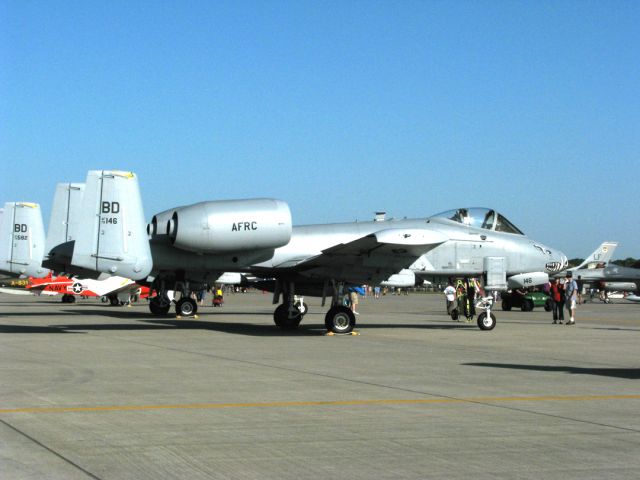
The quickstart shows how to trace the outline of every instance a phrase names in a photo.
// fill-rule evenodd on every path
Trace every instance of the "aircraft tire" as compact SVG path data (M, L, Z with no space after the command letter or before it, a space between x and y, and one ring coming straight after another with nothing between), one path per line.
M544 309L548 312L552 310L552 302L550 298L545 301Z
M496 316L492 313L488 317L486 312L482 312L478 317L477 321L478 327L482 330L488 331L494 329L496 325Z
M502 304L501 306L503 311L510 311L512 307L510 302L508 300L504 299L502 300Z
M64 303L75 303L76 299L75 296L68 294L64 294L62 297L61 301Z
M352 332L355 326L356 322L354 313L347 307L341 306L337 306L331 308L327 313L325 317L325 325L328 331L335 333L340 333L344 334Z
M176 314L180 316L194 316L197 312L197 303L194 299L188 298L181 298L176 304Z
M534 307L533 301L529 299L523 298L522 301L521 310L524 312L533 311Z
M454 309L451 313L451 319L455 321L458 320L459 314L457 309Z
M170 309L171 305L170 303L162 304L154 298L149 301L149 308L152 314L157 315L167 315Z
M283 330L292 330L297 329L304 314L301 313L293 318L289 318L288 305L282 304L275 309L274 314L274 322L277 326Z
M120 302L117 296L113 296L109 297L110 306L119 306L120 304Z

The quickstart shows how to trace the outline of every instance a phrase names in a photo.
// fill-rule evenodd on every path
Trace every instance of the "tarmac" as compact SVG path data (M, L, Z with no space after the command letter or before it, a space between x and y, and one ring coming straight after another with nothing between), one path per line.
M538 307L532 312L495 310L497 325L493 331L480 331L474 323L454 322L445 313L444 296L423 294L361 299L356 335L326 336L320 299L305 298L311 308L298 331L282 332L273 325L271 295L251 293L227 295L223 308L201 307L198 320L151 317L145 302L131 307L112 307L90 299L63 305L55 298L0 295L0 478L5 479L470 479L640 479L640 305L618 301L614 304L590 303L578 306L576 326L551 325L551 314Z

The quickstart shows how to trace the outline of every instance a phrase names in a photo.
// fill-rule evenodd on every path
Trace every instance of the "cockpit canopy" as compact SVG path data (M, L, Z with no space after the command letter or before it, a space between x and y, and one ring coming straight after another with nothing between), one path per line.
M490 209L482 208L461 208L459 209L451 210L437 214L433 218L442 218L454 221L472 227L495 231L523 235L525 234L502 215Z

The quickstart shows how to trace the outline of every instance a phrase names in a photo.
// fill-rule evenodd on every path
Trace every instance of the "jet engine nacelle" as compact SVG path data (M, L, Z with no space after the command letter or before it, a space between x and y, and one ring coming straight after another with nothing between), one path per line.
M549 281L549 277L547 273L543 272L530 272L516 275L509 277L507 282L508 288L512 289L521 288L526 288L547 283Z
M416 277L414 272L407 269L402 269L399 273L392 275L385 281L380 283L383 286L405 288L414 287L416 284Z
M249 199L245 200L214 201L204 202L176 209L167 223L167 235L174 246L181 249L198 253L213 253L236 252L245 250L278 248L287 244L290 240L292 232L292 220L288 205L283 201L272 199Z

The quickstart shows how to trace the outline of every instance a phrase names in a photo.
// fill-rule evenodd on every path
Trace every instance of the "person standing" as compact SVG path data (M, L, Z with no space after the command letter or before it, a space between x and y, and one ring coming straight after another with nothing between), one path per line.
M578 289L577 282L573 279L571 270L566 273L565 291L566 303L567 308L570 312L570 320L565 323L568 325L575 325L575 312L578 299Z
M450 279L447 286L443 292L446 298L446 303L447 313L451 316L451 310L456 298L456 290L453 286Z
M356 307L359 301L357 291L353 288L351 288L349 293L350 307L355 316L360 314L356 311Z
M467 294L465 286L464 281L459 278L456 282L456 305L458 310L461 314L467 316L466 305Z
M583 298L583 293L584 281L583 281L581 276L579 274L576 281L577 287L577 292L578 304L580 304L584 303Z
M558 323L563 324L564 318L564 294L563 285L555 278L551 280L549 292L552 302L553 320L553 325Z
M475 315L476 284L474 278L465 277L465 288L467 296L467 307L466 312L467 321L471 322Z

